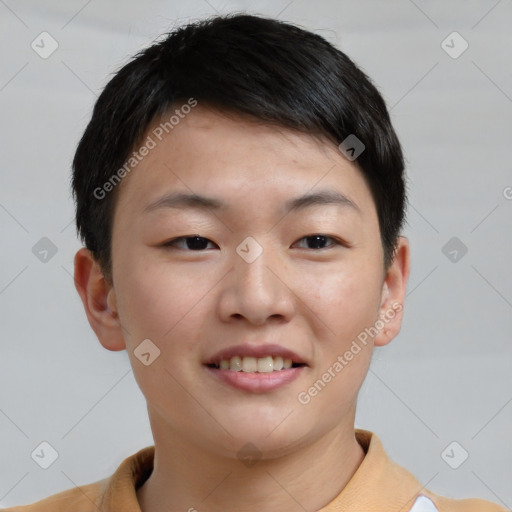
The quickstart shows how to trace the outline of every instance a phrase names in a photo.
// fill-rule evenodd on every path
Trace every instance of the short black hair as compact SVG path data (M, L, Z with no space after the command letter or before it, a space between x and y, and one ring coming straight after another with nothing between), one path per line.
M355 161L371 191L378 215L385 268L392 261L405 214L406 201L403 154L383 98L367 76L350 58L319 35L284 21L243 13L233 13L200 20L179 27L136 55L112 77L97 100L91 119L78 145L73 161L72 189L76 204L76 223L78 235L99 264L106 279L112 283L111 241L114 209L119 187L106 186L124 165L125 173L118 173L118 179L126 174L126 162L152 123L176 106L193 100L223 112L235 114L325 138L339 146L349 136L356 136L365 148Z

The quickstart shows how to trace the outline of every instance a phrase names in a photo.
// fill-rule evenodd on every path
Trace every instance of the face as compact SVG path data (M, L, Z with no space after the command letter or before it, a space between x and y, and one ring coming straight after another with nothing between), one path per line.
M371 193L355 163L346 160L334 145L304 134L223 115L199 105L163 138L156 145L121 184L115 210L112 241L113 287L108 292L106 313L115 312L115 320L96 331L103 344L112 350L127 349L137 382L146 398L153 430L172 432L176 439L186 440L210 451L234 457L239 449L250 440L270 458L314 441L329 432L352 428L357 394L367 372L374 344L384 344L398 332L403 284L407 273L398 264L386 274L376 209ZM190 194L207 198L212 202L187 199Z

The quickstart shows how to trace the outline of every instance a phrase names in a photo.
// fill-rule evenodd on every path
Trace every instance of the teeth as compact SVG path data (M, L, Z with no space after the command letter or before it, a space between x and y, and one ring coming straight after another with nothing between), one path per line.
M223 370L250 372L269 373L275 371L279 371L283 369L288 369L292 367L292 359L284 359L279 356L274 357L268 356L262 358L233 356L230 360L224 359L220 361L218 367Z
M229 369L235 371L241 371L242 369L242 359L238 356L233 356L229 362Z
M270 355L266 357L257 359L257 371L261 373L265 373L272 372L273 370L273 359Z
M283 369L284 365L283 364L283 358L279 356L274 358L273 359L273 369L277 371Z
M242 371L245 372L256 372L258 367L258 362L256 358L252 357L244 357L242 360Z

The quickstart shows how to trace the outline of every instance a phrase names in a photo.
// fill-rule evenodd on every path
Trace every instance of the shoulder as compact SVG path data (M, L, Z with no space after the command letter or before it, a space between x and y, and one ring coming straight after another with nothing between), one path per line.
M46 498L30 505L18 506L0 510L0 512L99 512L112 504L121 505L122 510L133 509L137 504L134 490L152 473L154 456L154 446L150 446L141 449L123 460L113 475L93 483L73 488Z
M389 458L386 453L379 437L374 433L360 429L356 429L356 437L366 453L366 457L345 490L340 494L341 504L362 503L361 510L399 510L403 512L512 512L500 505L476 498L464 499L454 499L436 494L425 488L412 473Z
M439 512L508 512L510 511L506 508L494 503L480 499L472 498L474 499L452 499L434 494L427 491L425 495L431 498L433 502L436 506Z
M36 502L28 505L12 507L4 509L0 509L0 512L68 512L71 510L76 510L82 512L99 512L98 504L104 490L107 479L58 493Z

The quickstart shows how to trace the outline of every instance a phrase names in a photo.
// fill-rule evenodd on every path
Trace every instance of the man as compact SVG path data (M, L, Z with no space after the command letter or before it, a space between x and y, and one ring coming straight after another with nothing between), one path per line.
M75 256L75 281L89 321L101 344L108 350L127 350L136 379L145 397L155 444L126 459L112 477L10 511L144 512L171 511L274 511L499 512L504 508L478 499L453 500L432 494L409 472L388 459L376 434L354 427L358 391L366 377L374 347L387 345L400 331L409 266L409 244L400 234L405 212L404 161L383 100L374 86L346 55L315 34L276 20L247 15L220 16L182 27L135 57L115 75L102 92L74 158L73 183L78 231L85 245Z

